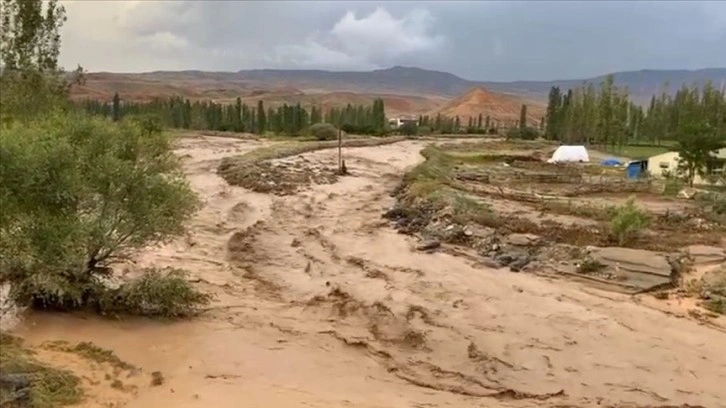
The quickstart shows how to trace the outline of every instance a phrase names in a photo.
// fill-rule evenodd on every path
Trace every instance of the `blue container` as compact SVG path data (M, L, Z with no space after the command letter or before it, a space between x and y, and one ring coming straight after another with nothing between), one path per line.
M637 179L641 177L645 169L647 162L641 161L631 162L627 165L626 169L627 179Z

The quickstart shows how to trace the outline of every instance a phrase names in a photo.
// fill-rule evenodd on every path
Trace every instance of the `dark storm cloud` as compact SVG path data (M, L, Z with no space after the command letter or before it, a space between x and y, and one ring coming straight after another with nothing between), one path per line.
M78 62L90 70L127 71L147 71L161 69L235 70L257 68L309 68L358 70L404 65L448 71L472 79L507 80L587 77L613 71L649 68L700 68L726 65L726 2L593 2L272 2L229 1L99 2L81 1L67 4L69 18L64 37L63 61L70 67ZM104 50L117 50L109 57Z

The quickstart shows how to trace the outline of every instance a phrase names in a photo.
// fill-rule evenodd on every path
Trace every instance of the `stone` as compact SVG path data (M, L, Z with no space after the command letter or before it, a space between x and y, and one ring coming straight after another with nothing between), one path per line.
M495 260L491 258L483 258L480 262L483 266L491 268L497 269L501 268L501 265Z
M539 236L532 234L527 234L515 233L509 235L505 238L505 242L511 245L516 246L529 246L536 245L539 240Z
M513 260L510 264L510 270L514 272L518 272L531 261L531 257L527 255L523 255Z
M703 277L701 278L704 284L708 288L718 288L719 286L723 287L726 283L726 268L726 264L719 266L704 273ZM726 292L722 295L726 296Z
M698 191L692 188L685 188L678 192L677 197L680 198L688 199L692 199L696 196L697 192Z
M612 279L618 282L622 289L627 288L634 292L645 291L668 284L672 283L676 275L666 254L651 251L619 247L593 247L590 251L590 259L605 266L599 273L604 276L612 276Z
M496 257L495 260L497 262L502 266L507 266L514 261L515 258L510 254L501 254Z
M703 245L692 245L685 249L695 265L710 264L718 264L726 261L726 252L724 249L716 247Z
M435 249L440 247L441 246L441 242L435 239L431 239L425 241L416 248L417 250L421 251L425 251Z

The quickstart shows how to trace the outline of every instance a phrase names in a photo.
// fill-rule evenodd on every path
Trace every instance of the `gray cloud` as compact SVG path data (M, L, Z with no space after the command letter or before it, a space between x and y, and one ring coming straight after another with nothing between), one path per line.
M62 63L69 68L78 63L92 71L136 71L196 69L229 71L257 68L339 69L360 70L403 65L448 71L471 79L496 80L574 78L592 76L613 71L652 68L692 69L726 65L726 2L431 2L171 1L83 1L65 2L69 19L64 28Z

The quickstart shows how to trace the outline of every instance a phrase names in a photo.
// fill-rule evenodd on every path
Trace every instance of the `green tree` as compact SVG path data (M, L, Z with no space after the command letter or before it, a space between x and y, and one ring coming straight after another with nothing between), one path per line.
M322 117L321 110L319 107L313 106L311 107L310 120L310 124L312 125L317 124L322 122Z
M257 110L257 134L264 134L267 129L267 120L263 102L262 100L259 100Z
M112 118L114 122L119 121L121 117L120 98L120 97L117 91L113 96L112 107Z
M399 127L398 130L402 135L411 136L415 136L418 132L418 127L416 123L411 121L410 122L406 122Z
M546 134L549 139L558 140L560 133L559 125L560 111L562 103L562 94L559 87L552 86L548 96L548 102L546 114Z
M235 101L233 118L232 123L233 130L236 132L243 132L242 117L242 102L240 97L237 97Z
M46 113L65 102L71 85L82 80L82 71L79 66L76 72L75 81L67 81L63 71L58 65L61 39L60 30L66 20L65 8L55 0L0 0L0 90L0 119L6 123L15 120L27 120Z
M316 139L321 140L333 140L337 139L338 135L338 131L332 124L326 123L318 123L310 126L310 132Z
M184 224L197 208L198 201L179 169L179 163L172 151L171 140L165 133L150 128L144 129L142 120L125 120L115 124L83 116L56 115L24 126L13 126L0 132L0 234L0 282L11 284L11 295L17 302L45 308L76 309L86 307L108 310L144 306L131 304L132 298L107 286L104 282L112 273L111 266L127 259L138 249L182 233ZM203 303L209 299L201 295L194 300Z
M679 154L679 169L683 172L685 180L692 187L696 176L705 177L710 161L717 150L726 146L726 137L719 135L717 131L707 123L690 122L681 124L679 128L677 150Z
M522 104L520 112L519 127L520 129L524 129L527 125L527 108L526 104Z

